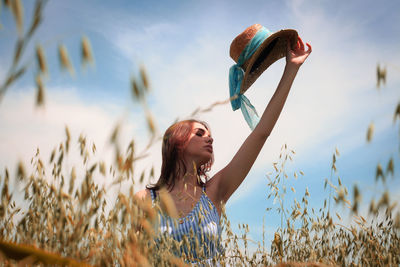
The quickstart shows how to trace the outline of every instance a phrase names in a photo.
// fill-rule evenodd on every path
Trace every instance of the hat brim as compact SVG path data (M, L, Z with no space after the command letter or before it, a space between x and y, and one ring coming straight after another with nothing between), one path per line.
M295 47L298 38L298 34L296 30L290 29L285 29L274 33L270 36L263 42L252 56L243 64L242 68L244 69L245 73L241 86L240 94L243 94L257 79L268 67L281 58L285 57L287 48L287 44L288 40L292 49Z

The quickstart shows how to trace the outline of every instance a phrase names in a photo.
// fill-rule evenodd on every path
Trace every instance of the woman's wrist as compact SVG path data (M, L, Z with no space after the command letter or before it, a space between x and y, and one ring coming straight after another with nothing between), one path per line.
M295 76L297 73L300 67L300 65L287 63L284 70L284 74L287 73L287 74L291 74Z
M301 64L292 63L288 62L286 62L285 69L286 70L295 71L297 72L301 65Z

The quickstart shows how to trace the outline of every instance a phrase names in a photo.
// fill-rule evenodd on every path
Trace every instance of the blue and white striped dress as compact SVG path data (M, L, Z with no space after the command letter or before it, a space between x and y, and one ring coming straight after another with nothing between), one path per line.
M198 266L212 266L219 265L213 261L217 256L222 254L224 250L221 244L221 236L222 228L221 228L219 215L216 208L205 192L205 187L203 187L202 194L199 200L189 214L179 219L174 219L167 215L159 212L159 223L157 227L159 232L156 242L163 236L171 237L179 243L179 250L174 252L175 255L183 258L188 262ZM153 206L155 204L156 192L150 189Z

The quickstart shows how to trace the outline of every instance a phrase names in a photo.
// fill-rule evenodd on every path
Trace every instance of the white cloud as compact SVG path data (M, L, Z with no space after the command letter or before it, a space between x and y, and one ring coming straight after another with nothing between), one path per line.
M160 51L155 47L159 46L163 46L163 40L168 40L167 37L172 35L176 30L174 25L165 22L163 23L158 23L147 26L143 28L127 27L126 26L132 23L123 24L113 28L115 38L113 43L121 54L133 62L136 63L146 59L146 64L157 64L157 59L162 56L153 52ZM151 44L151 48L149 50L149 44Z
M1 151L9 151L0 155L0 167L13 167L19 159L28 163L36 151L36 148L40 148L41 154L44 158L46 162L49 157L52 150L61 142L65 140L65 126L68 126L72 137L71 149L78 149L77 141L80 134L87 136L89 147L93 142L97 146L98 154L105 156L108 161L111 157L110 148L108 141L112 131L115 126L120 114L116 108L105 103L101 105L91 106L87 105L81 101L77 95L77 90L73 88L48 88L47 102L44 108L36 108L34 105L34 94L32 89L27 88L22 91L10 91L8 97L0 107L0 129L1 127L0 137L2 141L1 146ZM131 124L124 124L121 138L125 145L129 139L129 135L133 132L135 125ZM71 159L72 162L77 162L79 159ZM79 153L75 156L79 157Z

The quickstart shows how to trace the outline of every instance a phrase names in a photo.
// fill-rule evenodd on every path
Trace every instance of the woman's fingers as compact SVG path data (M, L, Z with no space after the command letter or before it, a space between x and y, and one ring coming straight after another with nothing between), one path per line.
M306 43L306 44L308 48L306 52L309 54L312 52L312 48L310 44L308 43Z
M304 44L304 43L300 37L299 35L298 37L298 41L300 50L304 51L304 47L305 49Z
M292 56L296 56L307 55L307 56L312 52L312 48L310 44L306 42L307 50L305 50L305 45L303 41L299 35L295 46L292 50L292 48L289 41L287 43L287 55L289 55L288 52L292 53Z

